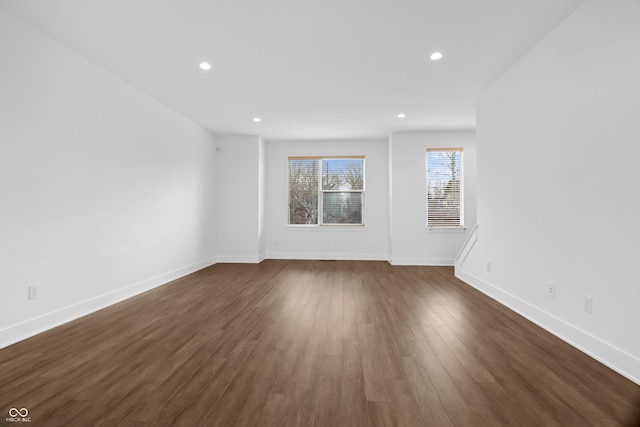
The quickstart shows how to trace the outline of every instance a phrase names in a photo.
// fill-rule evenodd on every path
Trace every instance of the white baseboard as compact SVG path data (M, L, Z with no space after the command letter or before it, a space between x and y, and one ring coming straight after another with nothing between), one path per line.
M390 264L398 266L454 266L454 258L415 258L395 257L391 257Z
M260 263L264 259L259 255L218 255L217 260L218 263Z
M72 305L25 321L0 330L0 349L5 347L94 312L182 277L217 263L216 257L212 257L184 267L165 273L150 278Z
M387 261L388 258L387 254L368 253L336 253L332 252L328 253L315 253L293 252L268 252L265 258L272 259L305 260L347 260L370 261Z
M610 368L634 382L640 385L640 360L634 356L547 312L479 278L456 267L455 273L456 277L517 313Z

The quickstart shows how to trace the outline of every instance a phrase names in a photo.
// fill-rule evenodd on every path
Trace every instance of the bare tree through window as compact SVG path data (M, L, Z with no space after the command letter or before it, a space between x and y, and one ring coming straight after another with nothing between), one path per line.
M453 149L427 149L427 227L463 227L462 170L462 149L458 148Z
M289 224L316 224L320 225L335 224L363 224L364 186L364 157L353 158L289 158Z

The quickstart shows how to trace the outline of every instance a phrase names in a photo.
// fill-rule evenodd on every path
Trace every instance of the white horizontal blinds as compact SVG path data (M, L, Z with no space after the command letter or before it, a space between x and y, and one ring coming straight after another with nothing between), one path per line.
M363 216L364 166L364 158L350 157L352 158L326 158L321 160L322 186L322 224L363 224Z
M442 228L463 226L463 198L462 175L463 171L462 164L463 152L462 148L445 148L443 149L427 149L427 227Z
M317 159L305 158L289 158L289 213L288 224L318 224L318 192L319 162Z
M289 224L363 224L364 186L364 156L342 156L340 157L289 157Z
M363 196L362 192L324 192L322 201L323 211L323 224L354 224L359 225L363 223Z

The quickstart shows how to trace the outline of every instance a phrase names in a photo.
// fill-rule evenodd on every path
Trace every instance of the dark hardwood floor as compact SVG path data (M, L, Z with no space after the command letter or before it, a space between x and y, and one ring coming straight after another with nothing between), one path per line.
M639 419L640 387L454 278L451 267L393 267L384 262L267 261L258 265L219 264L4 349L0 350L0 424L25 425L6 421L9 408L28 408L32 426L207 426L221 425L310 426L426 425L431 426L636 426Z

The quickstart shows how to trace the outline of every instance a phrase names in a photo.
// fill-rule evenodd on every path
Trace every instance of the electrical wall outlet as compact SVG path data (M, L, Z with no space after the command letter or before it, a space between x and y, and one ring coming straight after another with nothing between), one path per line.
M549 282L547 286L547 293L550 298L555 298L556 294L556 288L554 283L550 282Z
M591 314L593 311L593 298L589 296L585 295L584 298L584 311Z
M489 272L491 272L491 262L486 262L486 270Z
M36 285L32 285L28 287L28 299L30 300L37 299L38 297L38 286Z

